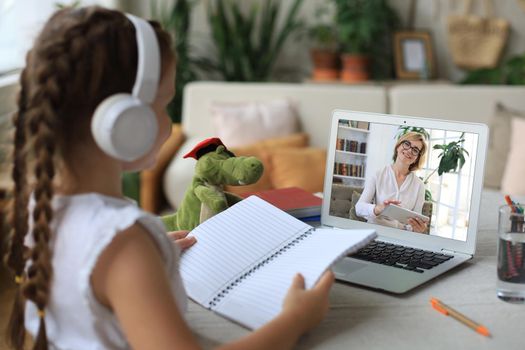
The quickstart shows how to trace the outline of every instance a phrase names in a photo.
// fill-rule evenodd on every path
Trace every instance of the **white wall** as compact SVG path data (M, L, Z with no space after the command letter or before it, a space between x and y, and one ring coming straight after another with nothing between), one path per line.
M414 28L419 29L425 29L430 31L433 37L439 78L443 79L460 80L464 73L453 65L447 46L446 19L449 14L463 12L463 0L415 0L417 4ZM519 6L518 0L492 0L496 15L507 19L511 26L511 33L505 53L505 57L525 52L525 9ZM299 39L289 40L276 65L284 69L291 68L300 72L299 76L282 75L281 78L288 80L292 78L299 80L309 77L311 65L308 49L308 41L306 36ZM203 55L209 54L213 47L210 40L205 5L206 1L200 0L192 15L192 26L191 30L192 40L198 54ZM332 3L328 0L305 0L301 9L301 17L308 23L312 23L317 6L321 3ZM128 10L149 16L149 4L151 0L134 2L127 0L119 0ZM389 0L389 2L399 15L403 24L407 24L410 0ZM475 13L483 13L482 3L486 0L472 0ZM280 0L285 11L292 4L294 0ZM163 3L171 3L171 0L157 0ZM247 3L254 0L243 0Z

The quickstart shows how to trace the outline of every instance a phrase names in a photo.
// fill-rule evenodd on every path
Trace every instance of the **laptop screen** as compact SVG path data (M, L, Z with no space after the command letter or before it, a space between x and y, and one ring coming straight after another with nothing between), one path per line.
M343 119L338 119L337 136L329 147L335 148L332 184L332 198L329 209L329 215L376 224L411 232L462 241L466 241L469 222L478 140L478 135L474 133L434 128L381 123ZM334 199L334 192L345 193L348 199L343 202Z

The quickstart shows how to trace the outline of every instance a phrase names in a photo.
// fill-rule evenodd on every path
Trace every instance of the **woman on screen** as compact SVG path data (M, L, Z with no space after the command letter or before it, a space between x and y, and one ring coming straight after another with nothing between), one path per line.
M388 204L395 204L418 213L422 212L425 194L424 182L415 175L414 171L420 169L425 161L427 147L424 135L414 132L409 132L399 138L394 148L393 159L394 163L388 165L366 180L363 192L355 207L357 215L366 218L368 222L416 232L423 233L427 231L427 224L419 218L410 218L408 224L404 224L399 221L380 216Z

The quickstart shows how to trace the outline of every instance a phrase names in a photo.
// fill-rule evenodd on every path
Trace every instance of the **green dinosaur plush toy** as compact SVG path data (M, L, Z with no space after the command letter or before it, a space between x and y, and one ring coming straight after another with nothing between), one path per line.
M190 186L185 193L183 200L176 213L161 218L168 231L185 230L191 230L212 216L239 202L242 198L232 193L224 191L224 185L245 185L252 184L259 180L263 172L263 166L260 160L254 157L237 157L225 147L219 138L210 138L201 142L190 151L184 158L192 157L196 159L195 173Z

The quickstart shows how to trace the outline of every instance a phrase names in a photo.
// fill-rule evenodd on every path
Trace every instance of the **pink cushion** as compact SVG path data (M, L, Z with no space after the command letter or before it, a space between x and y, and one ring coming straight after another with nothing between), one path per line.
M502 193L514 195L525 195L525 163L523 154L525 150L525 118L515 117L511 120L512 130L510 140L510 152L508 156L502 181Z
M525 118L525 114L522 112L510 109L500 103L496 105L495 113L492 118L490 124L490 132L484 180L484 186L497 189L500 189L503 175L510 149L511 120L516 117L519 118Z
M211 109L213 122L217 136L220 138L227 147L236 147L248 145L260 140L285 136L299 131L299 121L296 110L288 100L284 99L278 99L263 102L259 101L236 103L213 103Z

